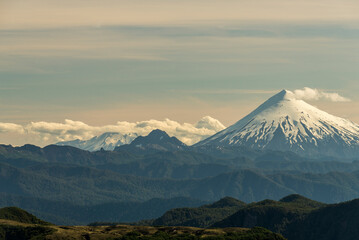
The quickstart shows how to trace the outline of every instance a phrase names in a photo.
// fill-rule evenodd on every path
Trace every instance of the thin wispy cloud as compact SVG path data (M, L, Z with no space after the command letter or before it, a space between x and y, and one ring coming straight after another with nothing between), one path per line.
M20 125L12 123L1 123L0 121L0 133L4 133L11 132L19 133L23 134L25 131L24 132L24 127Z
M348 102L351 100L347 98L342 96L337 93L333 92L326 92L321 90L309 88L310 87L305 87L302 89L297 89L293 91L294 94L297 99L308 100L322 100L334 102Z
M312 1L308 0L298 1L272 0L274 1L260 0L256 1L244 0L228 0L224 5L222 1L203 0L193 1L188 0L178 1L155 0L151 1L145 0L134 1L98 0L85 1L75 0L65 0L61 1L47 0L20 0L16 1L10 0L3 0L2 7L5 11L1 11L2 23L0 27L4 29L35 28L56 28L76 26L88 26L99 27L109 25L125 24L132 25L140 24L177 23L183 23L192 24L205 21L247 21L252 20L271 21L343 21L358 20L359 5L357 1L351 0L336 1L332 0L322 1L324 0Z
M273 94L278 92L278 90L274 90L258 89L198 89L194 90L188 90L182 91L186 93L197 94L212 94L216 95L216 94L220 95L225 94ZM178 92L177 89L176 92Z
M0 66L0 71L7 72L16 72L47 73L52 69L56 69L60 61L66 63L70 60L75 61L100 61L107 60L112 61L165 62L200 62L204 64L220 63L224 64L259 65L295 65L299 58L294 56L302 57L304 52L308 54L318 53L323 54L329 54L333 51L338 51L337 56L341 55L346 48L338 50L337 46L344 45L351 48L356 48L357 41L348 42L348 38L354 40L359 39L359 31L355 28L344 27L331 24L321 24L313 26L307 23L299 26L295 24L262 23L242 25L244 24L226 22L221 26L193 25L173 25L165 26L161 25L109 26L101 28L85 27L73 27L56 29L36 30L15 30L10 33L6 30L0 30L0 36L2 40L0 47L0 54L2 58ZM36 57L37 61L28 61ZM294 54L278 54L286 52ZM334 49L328 52L327 48Z

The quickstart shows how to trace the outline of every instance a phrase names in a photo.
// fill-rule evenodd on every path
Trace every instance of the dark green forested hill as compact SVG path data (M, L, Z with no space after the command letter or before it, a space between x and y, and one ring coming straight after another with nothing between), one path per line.
M277 201L267 199L262 201L246 204L232 198L225 198L212 204L194 208L186 208L172 209L159 218L150 223L156 225L195 226L208 224L216 219L223 218L217 222L212 224L210 228L227 228L238 227L251 228L259 226L281 234L290 240L351 240L358 239L359 233L359 199L335 204L327 204L309 199L297 194L291 194ZM237 210L230 208L236 206ZM233 211L231 215L229 209ZM227 218L225 214L230 214Z
M290 195L278 201L266 200L256 203L251 203L242 208L232 215L212 225L212 227L248 227L259 226L267 228L272 231L281 233L290 240L322 240L326 239L339 240L353 240L358 238L359 234L359 199L354 200L337 204L325 204L308 199L298 195Z
M182 197L166 199L155 198L144 202L134 201L130 201L120 202L116 201L92 205L78 205L67 202L60 201L46 200L41 198L25 197L0 193L0 206L16 205L50 222L61 225L85 225L91 222L133 222L145 219L152 219L160 216L170 209L182 207L196 207L205 204L205 201Z
M192 179L180 180L165 178L159 179L125 175L108 170L102 170L91 167L56 163L40 163L36 165L24 168L18 168L0 162L0 192L22 196L43 198L56 201L64 201L80 205L87 205L118 201L144 201L154 198L188 197L210 201L214 201L226 196L231 196L246 202L256 201L268 198L277 199L293 193L297 193L316 200L326 202L336 202L348 200L359 197L359 172L345 173L312 174L294 173L279 173L273 174L252 170L241 170L220 174L216 176L199 179Z
M266 229L257 227L252 229L244 228L218 229L205 229L189 227L161 227L139 226L120 225L106 226L58 226L50 224L38 219L34 216L19 208L12 207L0 209L0 239L7 240L25 240L30 239L35 240L65 240L69 239L80 240L86 239L97 240L148 240L179 239L198 240L202 239L207 240L219 239L228 240L236 239L249 240L253 239L260 240L285 240L282 236Z
M47 225L48 223L39 219L33 215L17 207L6 207L0 209L0 219L10 220L20 222L22 223L37 224Z
M212 227L235 227L239 226L244 227L263 226L276 232L283 232L287 227L287 225L301 218L310 212L326 205L303 197L296 194L294 195L290 195L278 201L270 200L265 200L258 202L249 204L242 208L232 215L212 225Z
M219 221L226 217L230 216L238 210L246 205L245 203L230 197L226 197L212 204L206 205L200 207L194 208L179 208L168 211L163 215L159 218L155 219L152 223L152 225L182 226L207 227L214 223Z
M351 201L338 204L329 205L311 212L303 219L299 219L288 226L285 232L283 232L289 239L302 240L325 240L330 239L351 240L358 239L359 233L359 198Z

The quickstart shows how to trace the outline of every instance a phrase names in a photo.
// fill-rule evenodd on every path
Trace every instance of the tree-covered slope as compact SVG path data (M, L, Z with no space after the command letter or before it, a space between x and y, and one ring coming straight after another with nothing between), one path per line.
M17 207L5 207L0 209L0 219L10 220L19 222L23 223L36 224L48 224L48 223L39 219L35 216Z
M121 225L107 226L61 226L51 225L38 219L25 211L17 208L4 208L0 210L2 218L0 218L0 239L9 240L40 240L44 239L51 240L64 240L70 239L79 240L83 239L100 240L137 240L180 239L196 240L205 239L209 240L216 239L239 239L248 240L252 239L263 240L285 240L282 236L263 228L255 228L249 229L243 228L221 229L205 229L189 227L160 227L138 226Z
M290 195L278 201L270 200L265 200L247 205L232 215L212 225L212 227L246 227L261 226L272 230L276 232L282 232L286 230L287 225L311 212L312 211L326 205L303 197L299 195Z
M281 172L274 174L259 171L243 170L220 174L216 176L199 179L178 180L166 178L159 179L125 175L110 171L75 165L55 163L42 163L26 168L17 168L0 162L0 192L22 196L36 197L51 200L70 202L79 205L87 205L118 201L144 201L154 198L190 197L207 201L214 201L227 196L231 196L246 202L259 201L267 198L278 199L290 194L297 193L316 200L330 203L344 201L359 197L359 172L345 173L312 174L294 173L285 173Z
M359 198L351 201L337 204L332 204L309 213L305 218L299 219L288 226L284 233L289 239L300 240L329 240L333 239L348 240L353 240L358 238L359 234Z
M267 228L272 231L281 233L285 237L291 240L324 240L328 239L333 240L352 240L357 239L359 232L359 198L351 201L334 204L325 204L308 199L298 195L290 195L278 201L266 200L256 203L249 204L227 218L212 225L212 227L248 227L259 226Z
M245 203L230 197L226 197L212 204L206 205L200 207L194 208L179 208L168 211L163 215L159 218L155 219L152 223L152 225L182 226L207 227L216 222L222 220L222 219L231 215L244 206L245 206Z
M174 208L185 207L196 207L205 204L206 201L182 197L166 199L155 198L144 202L134 201L116 201L91 205L78 205L71 203L62 201L48 200L40 198L30 197L25 197L0 193L0 207L12 205L17 206L45 220L55 224L66 225L85 225L91 222L132 222L139 221L143 219L151 219L158 218L167 211Z

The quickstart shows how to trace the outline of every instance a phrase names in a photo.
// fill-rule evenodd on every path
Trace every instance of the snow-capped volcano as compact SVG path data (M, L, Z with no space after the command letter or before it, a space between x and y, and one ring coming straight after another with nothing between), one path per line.
M267 149L285 151L291 151L308 156L318 156L323 155L341 157L359 157L359 125L345 119L331 115L301 100L296 99L295 95L291 91L283 90L269 99L248 115L233 125L206 139L196 144L195 146L215 145L216 146L243 146L255 149Z

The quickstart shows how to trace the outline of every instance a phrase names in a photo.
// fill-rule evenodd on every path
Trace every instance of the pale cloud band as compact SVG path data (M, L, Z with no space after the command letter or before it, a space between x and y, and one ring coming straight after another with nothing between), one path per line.
M167 132L171 136L175 136L186 144L191 145L207 137L208 137L225 128L225 126L215 119L208 116L206 116L195 124L185 123L182 124L178 122L168 119L161 121L157 120L153 120L134 122L123 121L113 125L96 126L92 126L80 121L67 120L63 123L49 122L39 121L41 122L32 122L24 126L10 123L0 123L0 132L14 132L20 134L26 134L34 136L41 139L44 144L48 144L63 141L68 141L77 139L86 140L106 132L118 132L124 134L135 133L139 135L146 135L154 129L160 129Z
M175 136L186 144L191 145L212 135L226 128L221 122L211 117L207 116L200 119L196 124L186 123L181 123L169 119L161 120L151 120L134 122L120 121L112 125L92 126L80 121L75 121L67 119L63 123L55 122L44 122L46 121L32 122L26 125L22 125L11 123L0 123L0 133L4 134L11 133L33 137L33 141L45 145L63 141L69 141L77 139L82 140L87 140L95 136L98 136L106 132L117 132L123 134L127 134L134 133L138 135L145 136L153 130L158 129L165 131L171 136ZM297 99L313 101L318 100L336 102L347 102L351 100L333 92L326 92L321 90L305 87L302 89L297 89L292 92Z
M292 92L295 94L296 99L309 100L324 100L334 102L348 102L351 100L349 99L339 95L338 93L334 93L326 92L316 89L308 88L309 87L305 87L302 89L297 89Z
M11 123L1 123L0 121L0 133L5 133L10 132L21 133L21 134L25 132L23 126L17 124Z
M222 1L210 0L188 0L176 1L154 0L150 1L144 0L129 1L117 0L93 0L89 1L73 0L64 0L60 1L52 0L2 0L0 12L1 20L0 29L55 28L77 26L88 26L99 27L109 25L120 25L149 24L158 23L162 24L190 22L195 23L206 21L240 21L257 20L268 21L272 20L281 21L310 21L314 22L331 21L354 21L359 19L358 14L359 5L357 0L321 0L313 1L307 0L297 1L275 0L270 1L264 0L228 0L224 5Z

